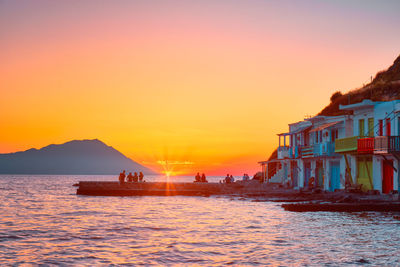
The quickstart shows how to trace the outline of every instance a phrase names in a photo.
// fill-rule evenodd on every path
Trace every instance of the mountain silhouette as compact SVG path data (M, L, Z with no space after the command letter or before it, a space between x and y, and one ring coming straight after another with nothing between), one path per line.
M155 172L132 160L121 153L112 147L105 144L99 140L96 139L92 140L75 140L57 145L53 144L39 149L30 149L25 151L5 154L0 154L0 174L117 174L123 170L135 172L141 171L145 174L155 174Z

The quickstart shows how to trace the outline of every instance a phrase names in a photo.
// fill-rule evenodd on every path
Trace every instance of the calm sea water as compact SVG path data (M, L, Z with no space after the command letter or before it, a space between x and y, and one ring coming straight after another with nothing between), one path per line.
M395 214L381 213L293 213L284 211L278 203L258 202L239 198L221 197L101 197L77 196L73 184L80 180L117 180L110 176L12 176L2 175L0 179L0 266L21 264L34 265L141 265L259 265L284 266L301 265L318 266L371 265L400 266L400 223ZM192 177L172 178L177 181L192 181ZM147 177L147 181L166 179L163 177ZM208 180L219 180L216 176Z

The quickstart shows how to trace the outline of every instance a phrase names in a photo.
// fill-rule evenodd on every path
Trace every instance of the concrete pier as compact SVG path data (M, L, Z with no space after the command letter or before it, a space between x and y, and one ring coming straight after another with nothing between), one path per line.
M89 181L82 181L78 183L77 195L107 196L172 196L176 195L197 196L222 195L235 194L253 194L264 193L267 189L267 185L259 183L258 181L240 182L227 184L221 183L179 183L157 182L151 182L129 183L119 184L119 182Z

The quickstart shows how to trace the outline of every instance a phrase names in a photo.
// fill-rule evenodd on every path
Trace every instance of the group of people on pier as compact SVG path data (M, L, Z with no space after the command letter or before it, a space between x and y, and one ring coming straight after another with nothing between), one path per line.
M227 175L224 179L224 183L233 183L235 180L233 176L228 174Z
M132 172L128 172L130 173L126 176L125 170L119 174L119 180L120 184L124 184L126 182L143 182L144 180L143 181L144 176L142 172L138 172L140 173L138 175L137 172L134 172L134 175L132 175Z
M249 181L250 179L249 175L245 173L242 178L243 181Z
M200 175L198 172L196 176L195 177L195 181L193 182L201 182L206 183L208 182L204 173L200 176Z

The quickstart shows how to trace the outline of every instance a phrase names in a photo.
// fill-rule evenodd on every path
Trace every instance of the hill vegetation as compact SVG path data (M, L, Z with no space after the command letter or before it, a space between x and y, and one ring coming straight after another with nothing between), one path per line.
M369 99L373 101L389 101L393 100L400 99L400 55L390 67L386 70L378 72L373 80L368 84L361 88L353 90L343 95L340 91L335 92L331 97L331 101L329 105L324 108L318 115L332 116L339 115L348 114L344 111L340 111L339 106L340 104L344 105L358 103L365 99Z

